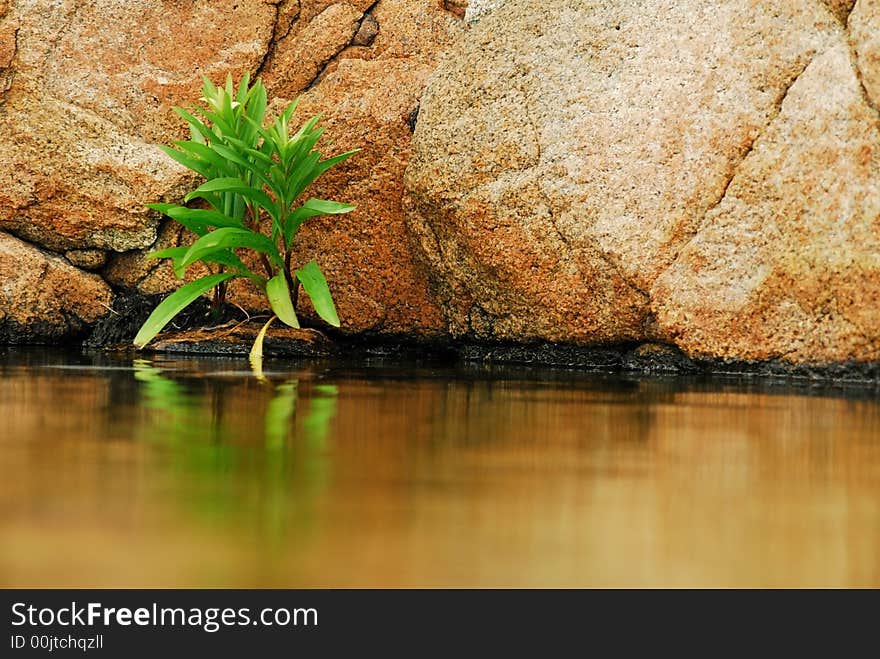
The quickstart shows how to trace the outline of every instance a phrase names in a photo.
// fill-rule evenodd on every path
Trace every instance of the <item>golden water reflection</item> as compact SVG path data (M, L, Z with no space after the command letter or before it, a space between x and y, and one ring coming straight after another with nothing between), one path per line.
M0 356L0 584L7 586L639 586L880 586L880 405L873 391L823 392L760 383L615 377L509 368L492 371L443 367L349 366L331 363L268 364L263 382L252 376L241 361L141 360L11 353Z

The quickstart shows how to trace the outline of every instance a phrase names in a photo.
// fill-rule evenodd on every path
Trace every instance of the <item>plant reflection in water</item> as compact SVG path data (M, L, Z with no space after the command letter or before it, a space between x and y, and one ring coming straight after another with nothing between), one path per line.
M148 422L139 424L141 441L164 444L170 451L169 461L178 464L180 474L198 474L203 480L193 493L201 493L193 503L200 517L215 517L220 524L230 514L241 513L251 517L251 522L262 526L263 537L280 546L289 526L301 532L313 525L312 510L328 482L327 437L337 410L338 387L331 384L317 384L308 378L301 384L301 377L277 378L255 368L251 377L240 379L241 373L235 373L235 383L214 381L201 375L158 365L150 360L138 359L133 361L134 375L144 399L144 408L154 412ZM236 480L235 474L262 470L261 477ZM258 493L243 491L248 485L260 488ZM300 494L291 500L292 489ZM258 502L258 511L252 508L254 500ZM243 446L242 437L251 439ZM242 429L242 423L248 423L247 431Z

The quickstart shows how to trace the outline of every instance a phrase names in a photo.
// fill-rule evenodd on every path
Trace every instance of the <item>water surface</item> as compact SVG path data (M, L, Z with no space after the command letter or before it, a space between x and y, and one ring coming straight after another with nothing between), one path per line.
M390 587L417 586L880 586L880 399L875 389L731 379L615 376L573 371L393 363L382 360L266 363L263 379L255 377L244 360L118 357L9 348L0 351L0 586Z

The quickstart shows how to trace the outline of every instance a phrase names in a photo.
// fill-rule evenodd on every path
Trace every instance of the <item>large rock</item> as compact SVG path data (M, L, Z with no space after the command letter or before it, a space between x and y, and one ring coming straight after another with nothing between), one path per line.
M37 343L52 342L76 336L109 312L113 294L104 281L96 275L84 273L72 266L62 258L38 249L0 231L0 343Z
M12 0L0 30L0 68L8 60L11 81L0 118L0 227L25 239L56 250L91 248L121 251L150 245L156 238L157 218L142 207L147 202L177 196L192 179L152 144L183 136L180 124L171 117L170 106L197 99L202 74L217 77L255 69L263 59L273 32L276 9L261 0L241 0L234 5L218 0L195 3L162 3L145 1L107 0L95 3L82 0ZM4 56L10 49L4 36L14 32L12 57Z
M876 110L869 106L852 65L848 47L841 43L816 57L787 93L778 116L762 134L732 180L721 203L709 213L698 233L682 250L675 262L654 283L652 295L660 324L676 342L691 354L751 359L782 357L795 361L877 360L880 356L880 127Z
M480 14L470 33L433 77L424 99L407 179L410 226L432 271L453 334L521 341L539 338L587 343L653 338L675 340L694 355L749 358L783 357L815 361L873 358L880 328L873 320L871 277L877 217L876 115L861 90L848 45L847 22L851 2L760 3L746 0L620 3L509 0L471 4ZM851 16L866 23L860 28L866 54L880 26L860 1ZM778 313L787 290L793 300L821 290L826 294L797 313ZM846 321L828 322L829 305L840 310ZM803 292L790 290L796 280Z

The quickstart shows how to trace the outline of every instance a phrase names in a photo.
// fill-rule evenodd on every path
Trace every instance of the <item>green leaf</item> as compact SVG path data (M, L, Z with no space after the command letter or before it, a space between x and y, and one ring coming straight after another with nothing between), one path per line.
M187 202L197 197L204 197L205 193L218 192L231 192L239 195L257 204L266 210L272 218L277 220L278 214L277 206L266 193L259 189L247 185L238 178L230 177L224 177L207 181L185 197Z
M146 255L146 258L156 259L167 258L172 259L172 265L175 275L179 279L184 279L186 268L181 265L184 258L189 248L188 246L181 246L158 250Z
M306 209L311 213L315 213L320 215L337 214L342 214L350 212L356 208L356 206L349 204L315 198L311 198L303 204L302 209Z
M296 271L296 275L312 302L318 315L333 327L340 327L340 322L336 310L325 276L315 261L311 261L302 268Z
M329 169L329 168L346 160L350 157L361 151L363 149L355 149L350 151L328 158L319 162L317 166L318 168L318 175L322 174Z
M173 204L147 204L146 207L156 210L174 219L199 236L206 235L209 226L220 227L235 227L242 228L242 222L217 211L205 209L195 209Z
M228 267L238 274L252 280L262 288L265 284L265 278L255 274L229 249L221 249L202 256L200 260L206 263L212 263ZM183 266L183 260L189 250L189 246L180 246L161 250L148 254L146 258L171 258L173 262L173 267L176 277L180 279L184 278L187 266Z
M291 144L295 145L295 150L292 154L292 158L297 159L301 158L310 152L323 134L325 130L324 128L316 128L316 125L321 118L321 115L317 115L304 125L291 140Z
M246 155L261 161L267 168L272 165L275 161L268 155L247 145L247 143L238 139L229 137L226 141L232 146L239 149L243 155Z
M184 268L196 261L202 259L219 250L224 249L248 248L268 255L279 267L282 262L276 245L266 236L247 229L230 227L217 229L198 239L190 248L180 265Z
M230 250L221 250L205 256L200 259L209 263L213 263L226 266L232 268L244 276L258 281L265 280L254 273Z
M136 347L141 349L160 332L175 315L210 289L222 282L237 276L235 273L222 273L207 276L186 284L170 295L158 305L141 328L133 342Z
M322 116L318 115L300 129L300 131L290 140L291 150L287 155L285 165L300 160L310 153L324 132L325 128L315 128L315 125Z
M217 172L222 173L228 173L231 169L229 163L223 156L215 152L216 145L210 146L193 141L176 141L173 145L195 157L208 162L216 168Z
M228 136L233 136L237 134L234 123L230 123L230 120L234 121L234 117L226 117L220 114L207 111L203 111L204 116L213 123L213 129L216 136L212 141L216 143L218 139L222 139ZM227 103L229 98L225 98Z
M207 98L212 98L217 96L217 90L207 76L203 74L203 88L202 86L203 95Z
M256 176L261 182L270 185L264 174L264 169L258 165L246 159L232 149L223 145L215 144L212 148L218 155L227 161L235 164Z
M300 327L292 302L289 289L286 278L282 272L268 280L266 284L266 293L273 311L281 321L290 326L299 329Z
M242 76L237 90L236 99L239 103L244 104L249 93L250 77L250 73L246 71ZM255 83L255 87L259 82Z
M289 177L286 183L287 188L285 192L285 198L291 200L297 199L317 176L316 170L321 154L315 151L309 154L301 161L296 164L294 170L295 173Z
M259 126L263 125L267 103L267 96L265 88L259 80L257 80L249 93L247 97L245 114L241 134L245 141L252 145L256 145L258 133L253 124Z
M331 167L344 161L361 150L356 149L342 154L313 163L314 155L321 156L316 152L312 152L309 157L308 164L303 167L301 176L291 182L287 199L295 199L299 197L311 183Z
M191 157L187 154L180 151L164 145L159 145L160 149L173 159L185 167L196 172L206 178L208 178L212 175L211 164L200 159Z
M250 271L244 263L233 253L229 250L219 250L203 256L199 259L207 263L214 263L232 268L237 274L257 280L263 279ZM189 246L180 246L155 251L146 255L146 258L155 259L167 258L172 259L175 276L183 280L187 266L183 266L183 260L189 250Z
M199 236L205 235L208 231L206 224L197 219L193 219L185 217L179 219L173 218L172 213L176 213L178 208L186 208L174 204L158 203L146 204L146 207L159 212L176 220L186 228Z
M200 120L193 115L182 108L174 106L173 111L186 121L189 125L191 130L191 134L197 132L203 140L212 141L215 139L215 134ZM192 141L201 141L196 139L195 139Z
M147 254L145 258L152 259L161 259L168 258L176 261L184 257L190 246L181 246L179 247L174 247L157 250Z
M191 125L189 126L191 141L196 142L202 144L206 144L206 139L199 131L195 126Z

